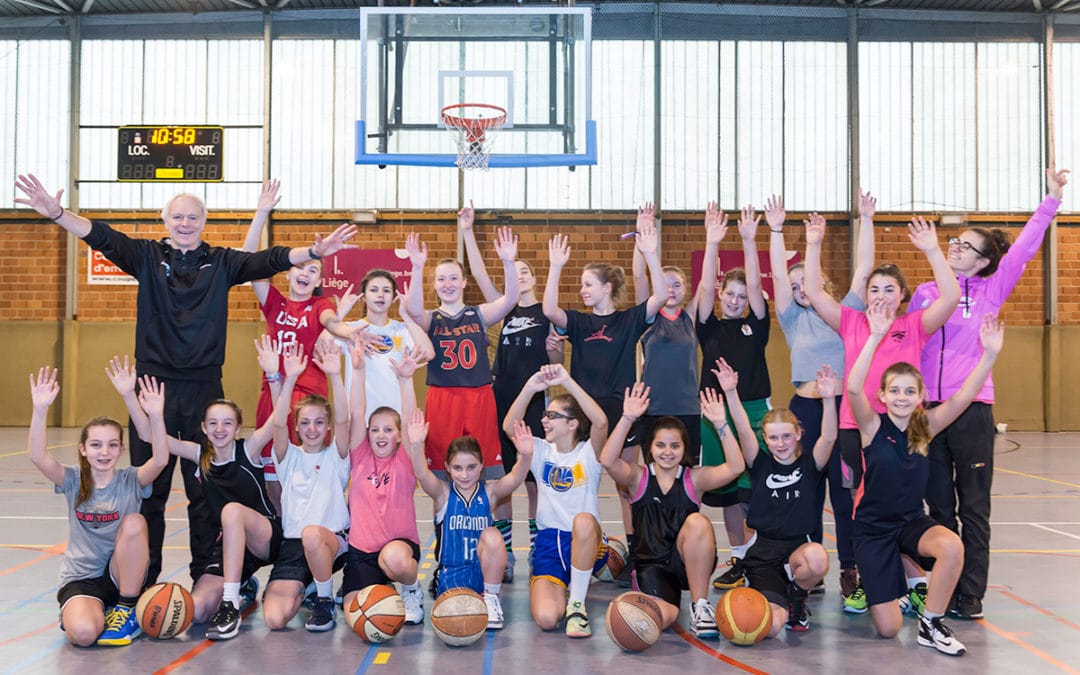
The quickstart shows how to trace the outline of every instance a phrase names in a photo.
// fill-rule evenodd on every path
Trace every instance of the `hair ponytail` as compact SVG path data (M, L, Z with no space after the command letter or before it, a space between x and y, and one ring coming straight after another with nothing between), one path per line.
M909 454L918 454L924 456L928 456L928 447L932 437L930 432L929 421L926 412L921 406L915 408L910 418L907 430Z

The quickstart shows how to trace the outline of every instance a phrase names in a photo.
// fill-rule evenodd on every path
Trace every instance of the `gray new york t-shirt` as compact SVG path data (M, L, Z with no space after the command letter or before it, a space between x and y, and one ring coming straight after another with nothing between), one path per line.
M75 501L79 492L80 472L78 467L64 466L64 479L62 484L54 487L56 493L65 495L69 508L69 541L60 569L59 587L76 580L97 578L104 574L114 550L117 532L122 518L129 514L139 512L142 500L151 494L152 484L143 487L138 484L138 467L118 469L112 481L104 488L95 488L88 500L76 506Z

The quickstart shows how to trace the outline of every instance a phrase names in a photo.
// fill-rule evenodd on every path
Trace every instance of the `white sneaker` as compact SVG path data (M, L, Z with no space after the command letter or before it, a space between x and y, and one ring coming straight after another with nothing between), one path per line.
M424 621L423 600L423 594L419 585L414 584L413 587L402 585L401 595L405 606L405 624L410 625L415 625L420 624Z
M932 647L945 654L953 656L963 656L966 652L966 648L953 635L951 630L941 621L941 617L936 617L931 620L921 616L917 642L923 646Z
M719 633L713 608L706 599L702 598L691 604L691 610L690 627L693 633L699 637L704 638L717 638Z
M504 615L499 595L484 592L484 601L487 607L488 617L487 629L501 629L504 625Z

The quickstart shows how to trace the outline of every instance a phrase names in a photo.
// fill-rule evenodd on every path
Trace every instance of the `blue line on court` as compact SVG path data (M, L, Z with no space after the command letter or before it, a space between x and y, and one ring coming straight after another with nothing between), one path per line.
M40 601L50 595L54 596L58 589L58 586L53 586L45 591L21 602L6 610L0 612L0 618L6 615L19 610L30 604Z
M493 628L486 631L483 671L483 675L491 675L492 671L494 656L495 638L496 632Z
M355 673L355 675L362 675L367 672L369 668L372 664L379 649L374 645L369 645L363 658L358 668Z
M66 637L62 636L41 650L20 662L9 666L3 673L16 673L24 671L28 665L40 659L59 648L68 641Z

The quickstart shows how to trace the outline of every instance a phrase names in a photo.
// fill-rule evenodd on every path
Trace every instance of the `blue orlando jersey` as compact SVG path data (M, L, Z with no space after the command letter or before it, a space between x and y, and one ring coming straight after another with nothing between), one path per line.
M435 556L442 568L478 564L476 553L479 538L483 530L492 525L491 505L485 487L485 483L481 480L471 498L464 497L451 482L447 503L436 517L436 522L440 529L436 547Z
M427 385L441 387L482 387L492 384L492 374L487 351L488 341L486 329L477 306L466 306L455 315L448 315L437 309L432 312L428 332L436 354L427 367Z

